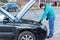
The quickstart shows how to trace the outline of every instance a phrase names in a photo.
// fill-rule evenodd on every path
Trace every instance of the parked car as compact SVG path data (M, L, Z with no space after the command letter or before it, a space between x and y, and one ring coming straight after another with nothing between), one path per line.
M0 16L0 38L2 38L6 40L14 40L12 39L17 40L44 40L47 36L47 29L46 25L42 24L43 25L39 24L39 22L32 20L28 19L30 20L26 19L21 19L21 21L17 23L18 22L14 23L16 22L11 22L11 19L10 18L6 16L1 13Z
M1 7L3 8L9 12L12 11L16 12L18 8L18 5L15 3L7 3L3 6Z

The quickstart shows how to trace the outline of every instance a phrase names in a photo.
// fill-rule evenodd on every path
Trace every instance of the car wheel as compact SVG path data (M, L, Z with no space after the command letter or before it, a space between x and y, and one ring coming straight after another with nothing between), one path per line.
M31 32L27 31L22 32L19 36L18 39L19 40L36 40L36 39L35 35Z

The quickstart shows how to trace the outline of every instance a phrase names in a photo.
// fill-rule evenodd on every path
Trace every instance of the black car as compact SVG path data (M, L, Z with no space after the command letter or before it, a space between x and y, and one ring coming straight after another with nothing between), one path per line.
M27 20L23 20L19 23L4 23L5 24L0 23L0 38L3 38L7 40L14 40L12 39L17 40L44 40L47 36L47 30L46 26L42 24L42 25L37 22L33 21L27 21L29 20L25 21ZM5 18L5 21L4 22L7 20Z

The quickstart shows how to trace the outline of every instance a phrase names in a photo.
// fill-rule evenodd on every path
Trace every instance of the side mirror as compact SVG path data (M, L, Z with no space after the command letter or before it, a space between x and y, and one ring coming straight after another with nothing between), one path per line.
M10 21L9 18L5 18L3 21L3 23L8 23Z

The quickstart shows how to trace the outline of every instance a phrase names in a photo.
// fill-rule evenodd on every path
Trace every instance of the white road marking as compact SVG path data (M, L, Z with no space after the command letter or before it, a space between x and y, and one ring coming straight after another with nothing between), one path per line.
M60 29L58 30L54 33L54 35L58 33L59 31L60 33Z

